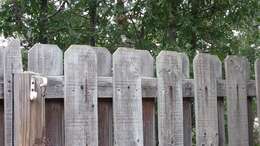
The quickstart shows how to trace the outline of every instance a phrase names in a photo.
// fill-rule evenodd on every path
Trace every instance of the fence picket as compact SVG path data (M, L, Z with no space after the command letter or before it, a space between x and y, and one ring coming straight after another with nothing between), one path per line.
M43 95L42 94L42 89L40 86L40 81L36 79L34 83L35 87L35 91L37 92L37 98L33 100L30 99L31 83L31 77L35 74L29 73L22 73L18 74L14 74L14 81L15 82L14 89L14 145L17 146L27 146L44 145L48 145L48 142L46 141L45 132L46 131L45 126L45 99Z
M97 90L97 61L96 52L90 46L82 45L72 45L65 53L65 61L64 65L65 73L64 71L65 79L65 97L64 101L65 105L64 107L65 115L65 146L98 146L98 125Z
M63 75L63 54L61 50L58 46L54 45L46 44L35 44L28 52L28 70L42 74L46 76L58 76ZM46 122L46 135L46 141L47 141L49 145L62 146L64 146L64 111L63 100L61 99L46 99L46 104L45 102L46 110ZM50 95L46 95L46 98L51 98ZM52 89L55 87L51 87Z
M99 146L113 146L113 117L112 119L113 113L112 104L112 100L108 99L104 99L101 95L98 100L98 132L99 136L98 143L99 141ZM97 72L98 76L108 77L112 76L112 56L110 52L105 48L97 47L95 47L94 51L96 52L97 58ZM105 90L106 87L102 87L98 89L101 90Z
M144 146L143 130L142 97L141 78L142 74L144 76L153 75L153 69L149 70L153 63L149 61L153 58L151 58L150 53L147 57L145 51L140 51L132 49L123 48L119 48L113 55L113 108L114 130L114 146Z
M158 107L158 128L159 146L171 145L182 146L184 145L183 114L183 102L182 87L182 83L183 79L187 77L188 70L188 66L184 64L188 58L184 55L179 53L167 51L162 51L158 56L156 61L157 73L157 77L158 97L157 101Z
M13 80L13 74L22 72L22 60L20 46L20 41L13 39L9 39L7 47L5 47L4 60L4 117L4 121L5 129L4 127L5 137L4 135L5 141L5 146L12 146L14 141L13 140L13 114L13 92L14 94L13 87L14 83Z
M249 78L249 63L246 59L235 56L228 56L225 60L226 83L227 100L228 122L228 130L229 142L229 146L249 146L249 139L248 120L248 116L247 95L247 82Z
M220 60L215 56L207 54L202 53L195 56L193 63L194 73L195 95L195 106L196 128L196 145L203 145L218 146L219 144L218 122L217 99L217 79L221 79L222 73Z
M256 90L256 97L257 111L257 116L259 121L260 119L260 59L257 59L255 62L255 74Z
M0 146L4 146L4 128L5 130L4 125L4 106L3 95L0 95ZM3 83L4 77L4 47L2 46L0 46L0 82ZM2 85L3 87L3 84Z

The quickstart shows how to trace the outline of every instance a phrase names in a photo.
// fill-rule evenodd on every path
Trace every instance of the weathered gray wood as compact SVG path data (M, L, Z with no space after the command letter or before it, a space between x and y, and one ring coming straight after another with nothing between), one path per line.
M98 127L99 132L98 143L99 141L99 146L113 146L113 117L112 100L110 99L104 99L104 94L98 94L99 99L98 104L98 123L99 129ZM107 93L109 90L113 91L112 88L112 56L110 52L105 48L95 47L95 49L97 57L97 73L100 78L101 76L106 80L109 76L109 81L111 78L111 88L108 88L106 82L101 81L101 85L98 89L98 91L103 91L103 93Z
M112 75L112 56L110 52L109 53L108 49L100 47L94 47L94 51L95 50L97 55L97 59L98 69L97 68L98 76L100 76L111 77Z
M28 70L31 71L35 72L48 76L48 82L47 93L45 97L46 98L56 98L57 96L61 96L57 98L62 98L64 94L57 94L64 91L59 89L63 89L63 85L57 84L60 83L58 82L63 80L63 78L55 78L52 76L59 76L63 75L63 55L62 50L55 45L43 44L36 44L29 50L28 55ZM55 100L48 100L45 105L46 105L46 142L47 140L49 145L62 146L64 145L64 124L63 113L64 115L63 106L63 100L57 100L53 99ZM54 111L49 112L51 108ZM53 93L54 94L49 94L49 93Z
M2 46L0 46L0 82L3 84L0 84L0 142L0 146L4 146L4 101L2 100L1 99L3 99L3 85L4 69L4 47Z
M65 64L64 72L65 78L65 97L64 101L65 115L65 146L75 146L73 145L82 146L98 146L98 127L97 90L97 59L95 51L89 46L83 45L72 45L65 53Z
M150 94L152 90L146 90L149 88L141 88L142 90L142 94L143 100L142 98L143 125L143 136L144 146L156 146L157 144L157 134L156 125L157 123L155 119L156 111L156 106L154 98L156 94ZM154 77L154 60L150 53L147 51L139 51L141 58L141 64L142 68L141 72L142 78L148 78L146 79L150 78L150 79ZM142 79L140 84L145 86L147 82L142 82ZM154 97L151 96L154 95Z
M46 94L47 94L46 98L63 98L64 96L64 77L62 76L48 76L48 84ZM142 77L142 94L143 98L157 98L157 79L152 77ZM103 98L112 98L113 92L112 81L112 77L104 77L100 76L99 78L98 76L98 97ZM183 98L187 98L194 97L194 83L193 79L184 79L183 82ZM218 80L217 83L217 93L218 97L222 97L226 96L226 91L225 80ZM255 80L249 80L247 83L247 96L252 97L256 96L255 84ZM0 83L0 98L1 100L1 95L3 95L3 83Z
M207 54L202 53L196 55L193 62L194 76L194 81L195 89L194 87L195 97L195 102L196 136L196 145L201 146L201 145L214 146L218 146L219 144L218 122L217 99L217 80L222 78L222 74L221 63L219 59L215 56Z
M34 83L36 87L35 90L38 94L37 93L37 98L33 100L30 99L31 83L31 78L33 74L29 73L22 73L18 74L14 74L14 81L15 82L14 87L14 145L17 146L41 146L48 145L45 135L45 100L43 96L43 92L44 90L40 87L40 83L37 79Z
M5 48L4 59L4 118L5 118L4 122L5 126L4 130L5 134L5 146L12 146L13 142L13 94L13 83L14 85L13 78L13 74L16 73L22 72L22 60L20 47L20 43L18 40L10 39L9 39L7 47Z
M260 121L260 59L257 59L255 62L255 75L256 91L256 96L257 112L257 116ZM260 141L260 138L259 139Z
M153 76L153 59L149 53L150 52L136 50L132 49L123 48L119 48L113 55L113 101L113 108L114 130L114 146L143 146L143 120L142 109L141 76Z
M225 132L225 108L224 99L223 97L219 97L217 102L218 106L217 104L218 108L217 106L218 110L218 128L219 130L218 129L219 133L219 146L225 146L226 141Z
M253 106L253 98L248 98L247 102L248 106L248 124L249 140L249 146L254 146L257 144L253 142L255 141L253 140L258 141L254 139L258 137L254 136L254 120L255 116Z
M46 75L53 76L58 75L62 75L63 73L63 57L62 52L57 45L43 44L36 44L29 50L28 55L28 70L31 71L32 71Z
M166 51L161 51L156 60L157 81L158 95L157 101L158 109L158 132L159 146L171 145L172 146L184 146L183 117L183 102L182 87L182 83L183 79L187 77L187 73L182 71L189 70L189 66L184 66L183 60L187 60L187 57L184 58L182 54L176 52ZM184 61L187 62L189 61Z
M248 121L248 116L247 95L247 84L246 84L249 79L249 63L245 58L241 58L236 56L228 56L225 60L226 83L227 99L228 122L228 124L229 146L249 146L249 142Z

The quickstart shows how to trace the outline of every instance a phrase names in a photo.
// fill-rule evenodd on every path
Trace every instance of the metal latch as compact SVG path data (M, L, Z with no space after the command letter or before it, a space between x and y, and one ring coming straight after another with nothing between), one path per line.
M49 80L45 77L37 75L32 75L31 80L31 84L30 88L31 86L30 95L30 100L34 100L36 99L38 94L36 90L36 81L40 83L40 88L43 88L47 86L47 81Z

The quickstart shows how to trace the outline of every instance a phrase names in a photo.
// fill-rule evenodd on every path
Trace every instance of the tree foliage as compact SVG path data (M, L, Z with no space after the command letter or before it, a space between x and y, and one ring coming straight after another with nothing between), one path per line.
M229 54L238 54L247 56L250 60L254 60L256 56L259 56L259 34L260 28L259 24L260 20L259 15L260 4L259 0L115 0L16 0L6 0L2 2L0 9L0 32L6 37L19 37L22 41L25 48L29 48L34 44L38 42L45 43L51 43L59 45L64 51L70 44L87 44L106 47L113 51L119 46L130 46L139 49L145 49L150 50L153 54L157 54L161 50L165 49L170 50L185 51L190 57L194 56L196 50L217 54L222 59Z

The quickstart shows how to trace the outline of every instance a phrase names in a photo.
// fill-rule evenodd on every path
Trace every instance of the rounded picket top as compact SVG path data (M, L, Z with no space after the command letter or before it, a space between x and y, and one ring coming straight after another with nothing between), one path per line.
M44 44L36 43L28 52L28 70L46 75L54 76L57 75L62 75L63 73L63 53L61 49L56 45L52 44Z
M250 77L250 64L247 58L245 57L238 56L234 55L230 55L226 57L224 61L225 63L225 71L227 72L234 71L234 73L238 71L238 72L243 74L243 78L249 79Z
M95 52L96 50L97 58L97 64L98 68L97 73L98 71L98 76L112 76L112 55L108 49L107 48L99 47L94 47Z

